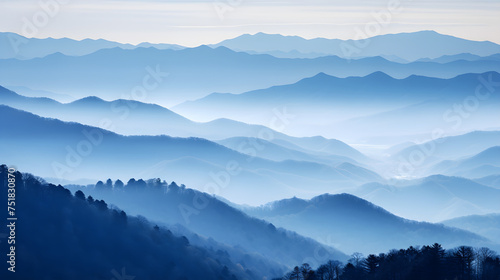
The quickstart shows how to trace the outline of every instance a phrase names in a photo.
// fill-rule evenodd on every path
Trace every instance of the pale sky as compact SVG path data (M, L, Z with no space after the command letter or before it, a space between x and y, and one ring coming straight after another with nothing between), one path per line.
M481 1L379 0L353 0L347 1L327 0L207 0L189 1L131 0L22 0L12 1L0 0L0 31L17 33L27 37L44 38L48 37L59 38L66 37L74 39L99 38L126 43L136 44L141 42L162 43L174 43L186 46L195 46L214 43L246 33L253 34L259 32L288 35L296 35L306 38L329 38L354 39L358 30L364 30L366 26L376 22L376 14L383 15L384 22L371 35L429 30L468 39L482 41L487 40L500 44L500 0ZM387 9L390 4L401 7L396 10ZM46 8L40 3L47 3Z

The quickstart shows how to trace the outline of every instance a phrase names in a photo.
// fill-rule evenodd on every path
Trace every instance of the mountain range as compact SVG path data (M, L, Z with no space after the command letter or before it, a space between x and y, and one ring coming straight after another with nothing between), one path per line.
M144 216L156 223L162 224L169 228L173 226L179 226L189 230L204 239L211 239L228 246L241 249L250 256L258 256L264 261L270 261L280 266L289 267L289 264L300 263L306 259L314 256L315 250L320 250L331 259L345 260L348 256L330 246L321 244L310 238L306 238L294 232L277 227L267 221L261 220L247 215L208 194L191 189L183 185L179 186L174 182L166 184L157 179L144 181L139 179L129 182L121 188L98 187L98 185L82 186L69 186L72 191L80 190L91 195L97 199L104 199L109 203L117 206L131 214ZM247 262L243 260L232 260L236 262ZM317 259L316 264L321 261Z
M307 39L296 36L286 36L274 34L257 33L253 35L247 34L215 44L213 47L224 46L237 51L249 51L257 53L265 53L283 57L298 58L334 55L341 57L353 58L373 56L381 56L396 57L403 60L410 61L426 58L437 58L444 55L452 55L464 53L469 53L473 55L484 56L500 53L500 46L491 42L482 42L472 41L438 33L434 31L420 31L418 32L380 35L365 39L353 40L327 39L323 38Z
M443 161L431 167L432 172L438 173L444 175L459 176L467 178L480 178L500 174L500 146L496 146L487 149L474 156L458 160L449 160Z
M67 123L53 119L47 119L2 105L0 105L1 124L10 136L0 138L0 143L6 147L28 143L36 138L43 145L43 149L32 145L22 145L23 153L31 156L22 162L18 158L19 152L14 149L3 149L1 155L4 160L16 160L17 164L26 170L37 170L41 176L73 180L84 178L89 179L110 176L117 178L125 178L134 175L144 177L169 177L200 189L208 188L233 201L238 202L252 200L256 203L263 203L286 194L302 193L310 195L369 182L380 178L378 175L361 167L350 164L329 165L313 162L288 160L282 161L272 161L240 153L210 141L199 138L176 138L168 136L124 136L105 130L76 123ZM265 191L266 196L259 195ZM305 184L309 188L302 188Z
M287 149L305 153L335 158L337 163L342 160L354 163L353 159L362 162L367 160L366 156L348 145L336 139L327 139L323 137L292 137L261 125L250 125L228 119L218 119L205 123L194 122L163 107L153 104L149 104L131 100L123 100L105 101L97 97L92 96L77 100L67 104L63 104L48 98L28 98L0 86L0 104L27 111L46 117L55 118L65 121L72 121L92 126L103 127L123 135L160 135L164 134L175 137L199 137L211 140L220 140L235 137L250 137L259 140L243 139L236 144L232 138L233 149L241 152L262 150L268 146L279 145L281 149ZM160 121L161 125L152 126L148 124ZM279 160L294 159L290 157L286 157ZM94 114L87 114L91 110ZM307 156L303 159L312 159Z
M42 57L56 53L61 53L70 56L80 56L89 54L99 50L118 47L124 49L132 49L142 47L154 47L160 49L181 49L185 47L173 44L159 44L143 43L136 45L119 43L101 39L96 40L92 39L77 40L66 38L54 39L56 38L46 38L42 39L36 38L28 38L15 33L7 32L0 32L0 59L14 58L23 60Z
M500 243L500 214L473 215L460 217L449 220L442 221L442 223L448 226L459 228L473 232L484 236L497 243Z
M321 72L339 77L364 76L380 70L396 78L403 78L413 75L418 75L448 78L467 73L483 73L489 71L500 71L500 63L495 60L487 60L469 61L461 60L448 63L424 62L416 62L404 64L388 61L380 57L372 57L352 60L331 56L309 59L298 59L278 58L268 55L252 55L242 52L236 52L224 47L212 48L204 46L179 50L148 48L139 48L128 50L119 48L103 49L87 55L79 56L69 56L58 52L44 57L27 60L9 59L0 59L0 85L23 86L36 90L43 90L60 94L67 94L77 98L95 95L108 100L134 98L139 101L154 103L169 107L188 100L198 99L212 93L237 93L294 83L306 77L311 77Z
M500 131L473 131L465 134L443 137L435 137L435 139L424 141L422 143L408 146L401 150L396 150L391 156L398 166L396 168L401 175L406 176L422 176L438 173L452 166L455 161L474 156L488 149L499 145L500 141ZM485 160L484 165L489 164ZM441 166L437 165L442 161ZM477 160L484 159L482 157Z
M466 131L473 129L487 129L498 125L493 116L500 116L497 109L500 101L497 95L482 90L481 100L474 95L483 80L500 81L500 74L496 72L489 72L481 74L466 74L447 79L419 76L412 76L402 79L397 79L381 72L376 72L366 76L341 78L321 73L293 84L273 87L237 94L220 94L216 93L194 101L189 101L173 107L172 110L192 119L209 118L229 118L245 122L256 121L263 125L270 119L273 108L286 108L287 113L295 117L286 126L287 131L293 131L305 134L320 134L348 140L352 142L378 137L392 138L392 144L408 141L439 128L445 132ZM455 104L461 104L473 97L477 105L464 112L464 118L456 110ZM408 127L408 123L415 124Z
M392 213L405 218L414 220L436 222L468 215L494 213L500 211L500 205L497 203L500 198L500 189L495 188L483 185L471 180L459 177L452 177L441 175L434 175L428 177L406 181L398 181L396 180L392 183L383 184L377 183L369 183L349 191L352 194L358 196L384 208Z

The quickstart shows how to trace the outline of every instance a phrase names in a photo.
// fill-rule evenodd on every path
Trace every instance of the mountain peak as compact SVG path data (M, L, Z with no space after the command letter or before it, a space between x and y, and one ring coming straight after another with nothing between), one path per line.
M94 104L98 103L105 102L104 100L96 96L88 96L71 102L71 104Z
M378 79L394 79L393 77L381 71L377 71L363 77L363 78Z

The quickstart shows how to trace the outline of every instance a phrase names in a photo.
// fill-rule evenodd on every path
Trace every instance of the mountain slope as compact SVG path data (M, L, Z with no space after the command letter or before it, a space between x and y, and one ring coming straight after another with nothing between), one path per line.
M293 232L276 227L268 222L253 218L205 193L179 186L175 183L167 184L156 179L146 181L140 180L129 181L125 186L118 188L94 187L72 186L73 190L82 190L90 194L94 197L104 199L135 215L143 215L156 222L160 222L170 225L178 224L205 238L213 239L224 244L237 248L241 248L249 254L255 254L283 266L302 262L307 258L313 255L315 250L319 249L325 252L329 258L338 259L347 259L346 255L333 248L319 244L311 239L303 237Z
M444 160L457 160L475 155L489 148L500 145L500 131L474 131L472 132L460 135L437 138L434 140L428 141L418 145L413 145L395 153L391 157L398 162L408 162L412 154L423 154L425 158L417 160L419 164L415 166L415 171L416 175L429 174L436 174L432 168L434 164Z
M443 224L454 227L459 228L473 232L481 235L486 237L495 242L500 244L500 214L489 214L485 215L475 215L460 217L449 220L442 221Z
M346 162L357 164L358 163L351 158L337 155L313 154L309 149L308 151L301 149L301 147L289 143L287 148L284 140L271 142L266 140L252 137L233 137L217 141L216 142L229 148L251 156L257 156L271 160L278 161L288 160L309 161L331 164L336 164Z
M484 185L495 188L500 189L500 174L498 175L494 175L488 176L481 178L474 179L474 181L483 185Z
M398 182L392 185L384 185L376 183L370 183L349 191L353 194L368 200L373 203L379 205L390 212L409 219L430 221L435 222L462 216L478 214L485 214L500 211L500 207L498 203L500 196L500 190L482 185L470 180L458 177L449 177L441 175L437 175L398 184Z
M281 145L290 145L289 143L296 145L293 149L308 153L318 153L347 157L345 161L352 161L350 158L360 161L365 161L367 157L343 142L333 139L326 139L322 137L292 137L260 125L251 125L227 119L219 119L205 123L193 122L163 107L153 104L148 104L131 100L123 100L105 101L97 97L88 97L66 104L62 104L46 98L26 98L0 86L0 103L15 108L28 111L46 117L55 118L66 121L72 121L93 126L104 127L120 134L129 135L156 135L165 134L177 137L200 137L212 140L218 140L230 137L242 136L269 140L274 142L281 141ZM266 140L259 140L259 142L269 144ZM278 160L295 159L285 157ZM92 114L87 113L92 110Z
M7 133L0 138L0 145L11 148L0 150L1 157L27 170L36 170L41 176L71 180L82 178L97 180L101 176L110 176L123 179L132 176L143 177L162 177L166 174L172 179L183 182L201 190L206 188L235 202L248 203L264 203L275 198L296 193L309 194L320 193L329 190L356 185L372 181L374 174L359 168L359 174L354 174L350 166L332 166L311 162L289 160L278 162L242 154L210 141L198 138L175 138L167 136L124 136L94 127L73 123L67 123L52 119L45 119L29 113L0 105L1 124ZM23 158L18 156L21 151L31 157ZM33 138L37 140L37 145L32 145ZM260 194L265 191L266 197Z
M450 55L446 55L433 59L419 59L418 61L428 62L433 61L431 62L446 63L459 60L477 61L475 60L496 60L496 61L500 60L500 54L495 54L487 56L480 56L468 53L460 53L462 54Z
M10 252L10 248L15 247L15 273L8 271L6 266L0 273L1 279L35 279L47 274L53 279L111 279L118 278L163 279L167 276L171 279L263 279L260 270L249 270L240 264L233 264L227 256L217 254L217 252L191 245L186 237L177 236L165 228L158 228L144 219L129 216L124 212L116 209L109 209L107 203L101 200L95 200L80 193L73 196L69 190L62 187L39 182L33 175L18 172L9 173L6 165L0 165L0 191L7 193L7 183L8 175L15 175L16 189L16 207L16 216L23 217L13 222L15 226L15 242L0 242L0 249L4 252ZM10 257L3 253L0 258L5 264ZM6 210L1 216L6 220L7 216ZM7 205L7 197L1 199ZM138 252L148 252L139 256Z
M385 251L402 246L421 245L434 241L442 243L447 247L452 248L460 244L469 244L473 245L488 244L486 239L477 235L464 231L433 224L411 221L400 218L360 198L348 194L332 195L326 194L307 200L301 200L296 198L274 202L257 208L243 208L246 213L272 222L273 224L294 230L303 235L312 237L326 244L333 244L340 249L349 252L375 253Z
M500 175L500 146L496 146L487 149L478 154L468 158L453 161L451 160L443 161L430 168L433 172L443 174L443 175L460 176L468 178L476 178L485 177L493 175Z
M305 134L339 135L337 138L359 141L355 138L364 138L390 136L407 136L400 141L412 140L416 135L429 134L438 127L446 131L467 130L472 128L483 129L497 126L496 119L500 98L483 88L485 97L480 100L470 93L476 91L482 80L500 80L500 74L496 72L489 72L481 74L465 74L449 79L418 76L412 76L402 79L395 79L381 72L376 72L363 77L338 78L321 73L292 84L251 91L240 94L219 94L215 93L200 99L183 103L173 107L174 111L190 118L231 118L239 121L266 124L274 116L270 113L276 108L282 108L290 117L285 127L286 131ZM476 98L477 104L482 110L466 111L466 119L460 117L452 104L460 104L471 98ZM416 123L410 127L407 123Z

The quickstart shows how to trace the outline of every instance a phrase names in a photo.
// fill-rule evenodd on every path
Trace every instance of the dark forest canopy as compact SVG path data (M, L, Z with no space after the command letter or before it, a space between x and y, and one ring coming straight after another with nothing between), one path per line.
M42 179L17 171L12 173L15 177L16 203L15 208L18 219L16 223L16 273L7 270L6 254L2 254L0 258L2 265L0 279L107 279L130 277L142 279L256 279L249 271L230 262L227 256L191 245L186 237L173 235L168 229L157 227L143 218L131 217L121 210L109 208L106 202L92 198L79 191L74 195L66 188L45 183ZM0 165L0 189L2 194L7 193L8 179L8 168L4 165ZM7 252L9 243L0 241L0 252ZM0 218L5 222L7 211L2 211ZM7 195L2 196L2 205L7 205Z
M365 257L358 253L353 254L346 265L338 261L329 261L314 270L307 263L297 266L283 277L275 279L290 280L394 280L444 280L448 279L463 280L500 280L500 258L497 253L487 248L475 248L464 246L449 250L444 250L440 244L435 244L418 248L411 247L407 249L395 250L377 255L371 254Z

